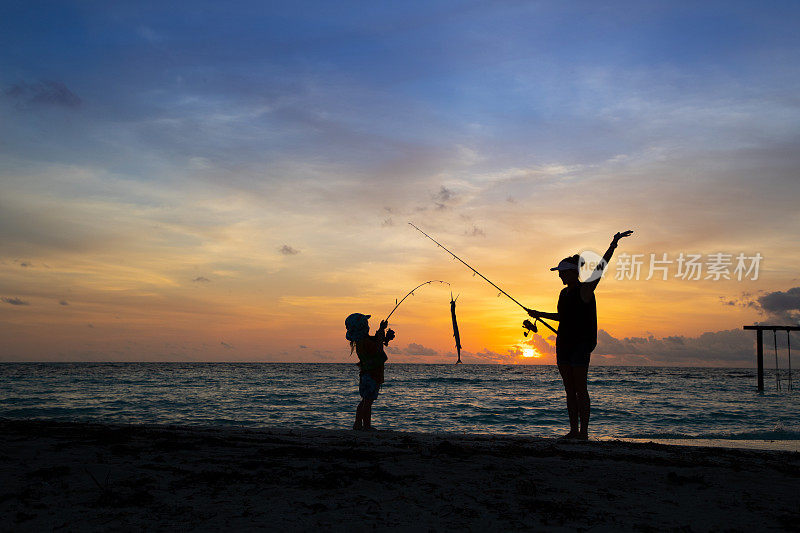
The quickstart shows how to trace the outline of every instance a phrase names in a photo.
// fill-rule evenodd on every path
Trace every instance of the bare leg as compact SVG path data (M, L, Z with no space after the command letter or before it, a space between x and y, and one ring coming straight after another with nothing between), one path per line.
M566 437L571 438L576 437L579 432L579 419L577 399L575 392L574 379L571 365L559 364L558 368L562 378L566 394L567 406L568 413L570 424L570 432Z
M363 429L371 429L371 410L372 404L374 400L365 399L361 401L363 405L362 409Z
M590 399L587 386L588 366L572 366L573 384L575 389L577 408L580 420L580 438L584 439L588 439L588 427L590 415Z
M353 427L354 430L359 430L363 429L364 425L363 418L363 405L365 400L363 398L358 405L356 411L356 418Z

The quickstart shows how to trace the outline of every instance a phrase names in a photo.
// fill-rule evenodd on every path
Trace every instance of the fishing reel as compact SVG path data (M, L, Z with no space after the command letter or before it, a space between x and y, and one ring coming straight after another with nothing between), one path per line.
M384 337L383 344L388 347L388 343L395 338L395 331L390 328L386 330Z
M537 333L538 329L536 323L539 319L537 318L532 322L528 319L524 319L522 326L525 330L523 333L526 338L529 332L533 333Z

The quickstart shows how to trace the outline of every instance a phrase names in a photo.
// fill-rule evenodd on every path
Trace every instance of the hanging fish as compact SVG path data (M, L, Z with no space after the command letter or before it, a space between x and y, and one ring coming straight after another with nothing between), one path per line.
M458 295L454 300L451 291L451 301L450 303L453 328L455 341L458 357L456 364L462 363L460 356L461 348L460 334L459 333L456 316L456 302Z

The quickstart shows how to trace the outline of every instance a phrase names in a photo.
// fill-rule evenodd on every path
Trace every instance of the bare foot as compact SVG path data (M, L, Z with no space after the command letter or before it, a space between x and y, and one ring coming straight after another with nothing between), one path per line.
M565 440L578 439L579 437L579 432L575 431L570 431L570 432L563 436L558 439L559 440Z

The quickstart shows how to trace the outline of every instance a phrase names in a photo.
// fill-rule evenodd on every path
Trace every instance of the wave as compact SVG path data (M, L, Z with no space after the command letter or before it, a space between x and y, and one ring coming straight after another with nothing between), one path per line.
M800 431L794 431L782 429L776 429L772 430L735 432L717 432L693 434L664 432L665 433L640 433L624 435L620 438L641 439L687 440L706 439L729 440L800 440Z

